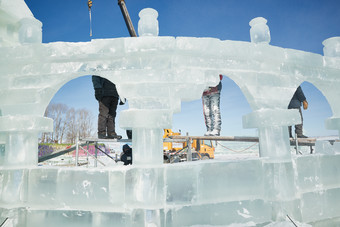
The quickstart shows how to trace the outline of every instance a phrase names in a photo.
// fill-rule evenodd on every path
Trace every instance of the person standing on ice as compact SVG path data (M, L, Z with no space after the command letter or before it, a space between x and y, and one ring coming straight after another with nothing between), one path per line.
M304 94L300 86L299 86L295 92L288 106L288 109L298 109L301 117L301 124L299 124L295 125L295 133L296 133L298 138L308 138L307 136L303 135L303 118L301 108L301 106L302 104L305 111L308 107L308 103ZM292 133L292 126L288 126L290 139L291 138L293 138Z
M115 127L115 121L116 113L119 97L115 84L108 80L99 76L92 75L92 79L93 85L95 92L95 97L99 104L98 127L98 139L120 139L123 137L116 134Z
M218 85L214 87L210 87L204 91L202 97L203 111L207 132L203 135L208 136L218 136L220 135L221 125L220 102L220 93L222 88L222 84L221 81L223 77L222 75L219 75L220 79L220 81Z

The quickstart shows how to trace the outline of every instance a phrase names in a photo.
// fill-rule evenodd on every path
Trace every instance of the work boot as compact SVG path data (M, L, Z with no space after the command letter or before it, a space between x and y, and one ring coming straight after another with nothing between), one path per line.
M106 138L111 139L120 139L123 137L121 135L117 135L114 131L113 133L109 133L108 137Z
M302 134L301 135L297 135L298 138L308 138L308 137Z
M210 135L213 136L220 136L220 131L216 129L215 129L211 131Z
M211 136L211 131L207 131L204 135L205 136Z
M98 134L98 139L106 139L107 138L106 135L107 134L99 133Z

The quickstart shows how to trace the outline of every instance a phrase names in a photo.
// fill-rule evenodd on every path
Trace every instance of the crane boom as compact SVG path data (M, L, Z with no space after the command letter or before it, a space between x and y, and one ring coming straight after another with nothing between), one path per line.
M130 35L132 37L137 37L136 33L134 28L130 17L124 0L118 0L118 5L119 5L125 21L127 27Z

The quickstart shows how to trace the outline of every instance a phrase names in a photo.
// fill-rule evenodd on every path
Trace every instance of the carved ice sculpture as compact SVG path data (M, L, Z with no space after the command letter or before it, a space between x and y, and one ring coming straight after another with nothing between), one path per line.
M287 110L288 104L296 88L305 80L313 84L326 96L334 115L325 122L329 129L340 129L340 76L340 37L335 37L324 41L324 56L270 45L270 33L265 18L256 18L250 22L252 42L221 40L212 38L172 37L158 37L157 11L150 9L140 11L139 37L95 40L82 43L71 43L61 42L41 44L41 23L34 18L23 0L0 0L0 219L9 218L15 222L15 226L35 226L42 223L52 226L73 226L76 219L81 226L107 226L113 223L119 226L148 225L165 226L189 226L199 224L266 223L284 219L287 214L300 221L309 222L338 218L340 212L336 198L340 197L340 186L335 175L340 172L337 155L330 156L291 157L287 126L301 122L297 110ZM98 169L50 168L37 168L37 133L52 130L52 120L43 117L45 109L56 92L68 81L81 76L94 74L107 78L116 84L119 94L129 100L129 109L122 112L119 121L120 127L133 130L133 166ZM170 165L162 165L162 128L171 128L173 113L180 111L181 102L200 99L204 88L218 84L220 74L228 76L238 85L254 111L243 117L243 126L249 128L258 128L260 141L260 159L232 162L201 162ZM325 168L312 172L307 169L309 162ZM324 205L313 210L308 204L315 200ZM330 176L328 170L335 174Z
M1 0L0 3L1 6L0 11L0 47L2 46L29 43L41 43L42 39L42 33L41 29L42 27L42 23L33 17L33 15L29 9L26 4L22 4L22 0L10 0L12 1L5 0Z

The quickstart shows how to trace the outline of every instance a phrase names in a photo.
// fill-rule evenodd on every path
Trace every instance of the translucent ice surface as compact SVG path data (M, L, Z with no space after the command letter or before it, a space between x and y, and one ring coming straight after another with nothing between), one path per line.
M305 80L313 84L326 96L334 115L326 121L326 128L340 130L340 66L339 36L325 40L324 56L270 45L270 31L265 18L255 18L250 23L250 42L188 37L158 37L158 12L152 9L145 9L140 12L139 37L93 40L89 42L70 43L60 42L41 44L41 23L35 19L23 0L0 0L0 207L0 224L7 219L14 226L83 226L193 226L212 225L265 226L272 223L283 223L288 216L300 223L340 224L340 190L339 145L317 140L316 155L291 156L287 126L301 122L298 111L287 109L288 104L297 87ZM43 117L45 109L56 92L67 82L78 77L93 74L109 79L116 84L120 95L129 101L129 109L120 112L119 127L133 130L133 166L116 165L94 169L82 167L62 168L52 167L37 167L37 139L39 132L52 131L52 120ZM200 99L204 89L219 84L219 74L227 76L239 86L253 111L243 117L243 127L248 128L258 128L260 158L232 161L221 161L213 160L167 165L163 164L163 128L171 128L173 114L180 111L181 102Z
M5 46L9 46L16 45L19 43L42 43L42 23L36 19L34 17L32 13L23 0L1 0L0 3L0 37L0 47Z

